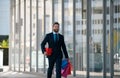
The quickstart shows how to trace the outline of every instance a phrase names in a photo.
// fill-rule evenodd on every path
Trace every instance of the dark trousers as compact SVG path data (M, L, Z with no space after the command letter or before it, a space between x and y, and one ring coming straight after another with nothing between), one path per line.
M52 73L54 66L55 62L56 64L56 78L61 78L61 64L62 60L63 59L59 58L54 59L48 58L49 66L47 73L47 78L52 78Z

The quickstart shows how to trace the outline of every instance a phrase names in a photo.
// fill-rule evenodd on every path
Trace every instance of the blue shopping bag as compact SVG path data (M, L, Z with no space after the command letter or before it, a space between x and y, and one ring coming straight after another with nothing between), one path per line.
M68 65L68 61L69 60L66 59L62 60L61 70L62 69L63 69Z

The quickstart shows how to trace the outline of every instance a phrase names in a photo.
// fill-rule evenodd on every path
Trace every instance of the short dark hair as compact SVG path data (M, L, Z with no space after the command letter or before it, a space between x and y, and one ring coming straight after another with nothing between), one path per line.
M59 27L59 23L58 22L54 22L53 25L53 27L56 23Z

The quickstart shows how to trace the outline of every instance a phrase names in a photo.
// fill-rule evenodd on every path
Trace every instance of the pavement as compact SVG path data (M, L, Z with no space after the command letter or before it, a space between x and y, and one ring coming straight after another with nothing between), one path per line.
M29 72L31 73L25 72L14 72L10 71L8 72L0 72L0 78L46 78L46 74L36 73ZM68 78L75 78L71 76L72 77L69 76ZM52 78L55 78L55 76L54 74Z
M0 78L41 78L35 75L30 74L26 74L19 72L14 72L11 71L7 72L0 72ZM44 78L44 77L43 76L43 78Z
M46 75L46 74L39 73L29 72L15 72L11 71L8 71L4 72L0 72L0 78L47 78ZM85 76L79 75L78 77L78 75L75 77L74 77L71 75L66 78L88 78L84 75ZM89 78L104 78L101 76L92 76ZM120 78L120 76L116 76L113 78ZM52 78L55 78L55 75L53 75ZM111 77L107 77L105 78L109 78ZM63 78L63 77L62 76L62 78Z

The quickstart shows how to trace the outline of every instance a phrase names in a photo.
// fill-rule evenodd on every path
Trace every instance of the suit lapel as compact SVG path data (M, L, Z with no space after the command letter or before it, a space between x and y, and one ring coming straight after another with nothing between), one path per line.
M58 34L58 43L60 40L60 34Z
M51 34L51 38L53 43L54 43L54 36L52 32Z

